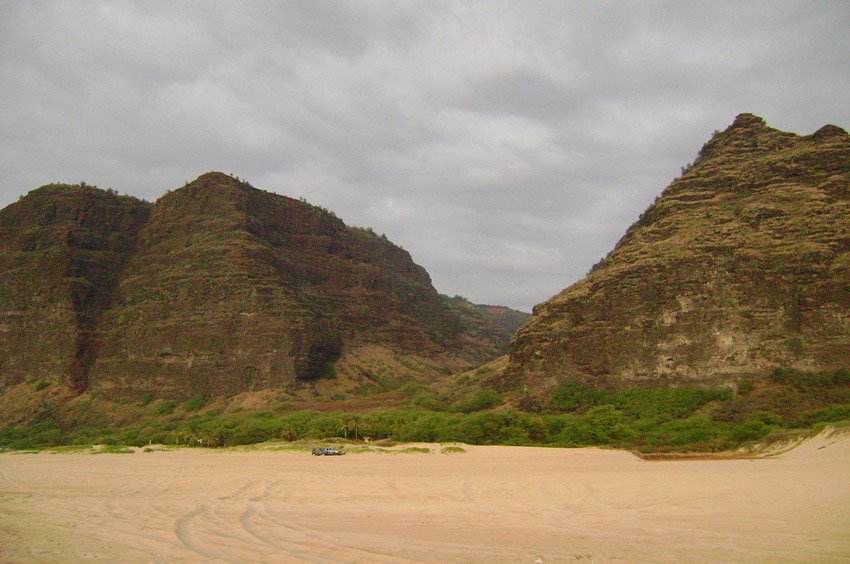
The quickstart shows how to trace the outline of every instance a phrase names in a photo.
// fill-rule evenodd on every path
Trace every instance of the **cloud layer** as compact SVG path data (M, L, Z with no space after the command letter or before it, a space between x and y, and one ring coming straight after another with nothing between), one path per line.
M430 272L438 291L528 309L580 278L600 258L710 136L744 110L758 114L777 128L809 134L825 123L850 126L850 6L845 2L426 2L308 2L5 2L0 20L0 207L35 187L54 181L85 182L152 199L208 170L232 172L256 186L328 206L349 224L371 226L405 248Z

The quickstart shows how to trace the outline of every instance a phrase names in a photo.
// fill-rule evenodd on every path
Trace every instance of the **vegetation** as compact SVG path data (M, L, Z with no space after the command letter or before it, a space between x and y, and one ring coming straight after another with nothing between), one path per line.
M187 411L196 411L204 406L206 403L205 397L202 395L198 395L193 398L185 403L184 408Z
M173 400L161 400L157 405L155 409L155 415L169 415L173 413L176 406L177 402Z
M728 389L678 388L638 388L604 391L591 389L576 382L565 382L551 396L550 401L535 414L501 406L501 398L493 391L480 389L449 405L444 402L435 410L422 406L427 402L415 400L409 407L326 412L290 409L251 411L238 409L197 411L204 398L187 401L179 411L173 400L160 400L155 406L154 415L132 424L107 426L69 425L56 405L43 405L36 420L25 426L8 425L0 430L0 444L18 450L62 445L99 444L122 446L145 446L150 443L216 447L251 444L271 440L311 440L347 438L417 442L555 446L572 447L598 445L632 449L647 452L691 451L721 451L764 439L770 435L850 419L850 385L845 368L829 373L811 373L779 369L767 378L750 382L746 396Z
M135 451L132 449L127 447L116 445L105 445L102 450L96 451L96 454L133 454Z

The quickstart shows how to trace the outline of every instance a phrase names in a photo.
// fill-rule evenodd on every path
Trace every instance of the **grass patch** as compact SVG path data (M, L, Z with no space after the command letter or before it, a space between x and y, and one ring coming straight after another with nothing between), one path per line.
M105 445L102 449L94 451L95 454L134 454L135 451L132 449L124 446L114 445Z
M466 453L466 450L464 448L455 446L448 446L442 448L440 452L443 454L451 454Z
M91 452L92 448L90 445L67 445L63 446L58 446L50 448L48 451L51 454L65 454L86 453Z

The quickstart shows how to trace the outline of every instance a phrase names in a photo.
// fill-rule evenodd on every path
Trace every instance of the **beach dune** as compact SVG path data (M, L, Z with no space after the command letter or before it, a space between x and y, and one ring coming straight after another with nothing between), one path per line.
M381 562L414 561L501 562L718 560L775 561L845 561L850 559L850 436L822 434L790 451L772 458L727 460L644 461L624 451L471 446L462 454L441 454L438 446L429 454L366 453L337 457L314 457L305 452L248 452L187 449L129 454L3 454L0 458L0 561L250 561Z

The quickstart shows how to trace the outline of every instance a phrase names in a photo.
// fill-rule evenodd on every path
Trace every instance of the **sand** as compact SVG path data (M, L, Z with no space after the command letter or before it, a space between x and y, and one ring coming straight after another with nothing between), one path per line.
M0 454L0 561L179 561L268 562L291 561L343 562L452 561L520 562L591 561L850 561L850 438L821 436L775 458L746 460L643 461L626 452L596 449L555 449L508 447L466 447L467 453L447 455L434 446L431 454L351 454L340 457L315 457L305 452L241 452L194 449L128 454Z

